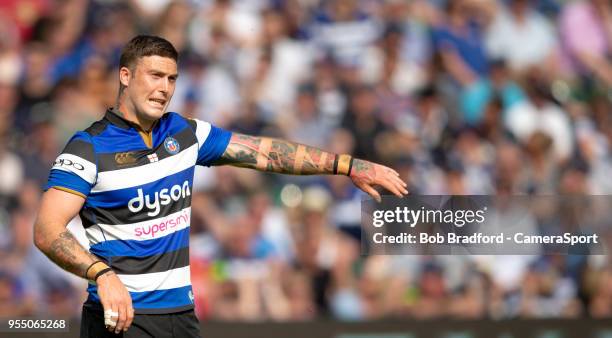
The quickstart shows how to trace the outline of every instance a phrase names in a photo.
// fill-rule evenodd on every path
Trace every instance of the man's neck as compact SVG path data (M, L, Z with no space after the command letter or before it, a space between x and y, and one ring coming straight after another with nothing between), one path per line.
M147 120L139 119L137 114L134 113L132 109L129 109L124 103L118 103L114 109L115 113L127 120L135 124L140 127L143 131L149 132L155 124L155 121L151 121Z

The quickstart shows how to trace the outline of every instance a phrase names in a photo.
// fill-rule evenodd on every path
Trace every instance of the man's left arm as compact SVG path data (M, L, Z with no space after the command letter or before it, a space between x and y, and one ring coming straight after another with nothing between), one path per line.
M382 199L373 186L379 185L399 197L407 194L406 185L400 178L396 171L388 167L361 159L353 158L349 155L330 153L314 147L275 138L251 136L237 133L233 133L226 149L221 157L213 165L228 165L270 172L298 175L348 175L355 185L378 201Z

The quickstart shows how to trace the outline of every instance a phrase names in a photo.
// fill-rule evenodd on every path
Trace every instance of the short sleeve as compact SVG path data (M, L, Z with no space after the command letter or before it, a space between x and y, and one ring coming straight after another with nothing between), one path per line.
M51 169L45 190L51 188L55 188L73 193L84 197L88 196L96 180L97 170L93 146L88 136L83 132L79 132L70 140L60 155L56 158Z
M231 132L218 127L214 126L207 122L196 119L191 120L195 123L195 132L198 142L198 156L196 164L204 166L210 166L223 155L229 143L232 134Z

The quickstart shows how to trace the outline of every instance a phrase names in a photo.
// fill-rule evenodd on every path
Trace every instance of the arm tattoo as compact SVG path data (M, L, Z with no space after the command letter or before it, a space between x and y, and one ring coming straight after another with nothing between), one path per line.
M235 166L255 169L259 170L279 173L301 175L324 174L332 174L335 154L329 153L317 148L304 145L283 140L263 137L256 137L234 133L225 152L215 165L222 165L227 164Z
M221 165L228 164L241 167L255 168L259 149L262 139L242 134L233 134L225 152L220 159L214 165Z
M354 175L363 176L369 176L373 178L375 175L375 169L372 163L367 161L364 161L359 159L355 159L353 163L352 172Z
M93 258L76 240L69 230L65 230L64 232L60 233L58 237L51 242L49 249L44 252L51 260L67 271L74 273L76 275L83 277Z
M270 160L267 161L266 171L285 173L295 173L296 168L295 168L297 145L288 142L277 140L272 140L272 149L268 152Z

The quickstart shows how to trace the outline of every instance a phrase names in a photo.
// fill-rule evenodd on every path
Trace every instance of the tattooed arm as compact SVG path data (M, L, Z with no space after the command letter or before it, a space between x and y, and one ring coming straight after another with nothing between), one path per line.
M70 272L80 277L84 277L87 268L97 259L78 243L76 239L66 227L70 220L77 215L84 202L84 198L67 192L55 189L49 189L43 196L38 216L34 226L34 242L38 248L54 262L65 270Z
M108 326L109 330L113 330L117 333L128 328L132 322L134 314L131 297L126 288L116 274L111 270L106 271L107 266L103 263L92 264L99 260L78 243L76 239L66 227L70 220L75 217L85 202L83 197L57 189L51 188L43 194L37 219L34 226L34 244L50 259L64 269L78 276L93 280L97 283L97 292L104 310L111 310L117 313L116 326Z
M317 148L284 140L264 137L258 137L234 133L227 148L221 158L214 164L219 165L227 164L240 167L250 168L258 170L278 173L300 175L308 175L335 174L335 170L338 166L339 155L327 152ZM407 194L406 185L399 177L398 173L393 169L361 159L353 159L352 165L345 164L346 171L356 186L380 202L380 194L374 189L372 185L380 185L396 195L400 196Z

